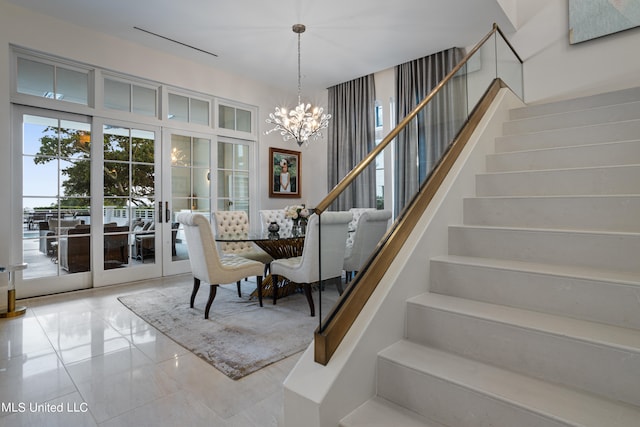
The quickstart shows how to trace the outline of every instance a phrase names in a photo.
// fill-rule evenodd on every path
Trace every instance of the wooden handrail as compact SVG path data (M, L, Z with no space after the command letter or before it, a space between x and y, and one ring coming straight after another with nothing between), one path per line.
M393 227L385 236L354 281L330 312L325 323L320 325L315 332L315 362L326 365L384 275L397 254L408 238L422 214L434 196L486 111L497 95L500 88L508 86L497 76L471 114L468 120L439 163L429 176L425 184L398 218ZM335 200L355 179L391 142L424 107L434 98L468 61L497 31L522 64L521 59L498 26L494 24L492 29L402 121L355 167L343 178L315 208L317 214L324 212Z
M346 291L327 317L328 320L323 329L317 328L315 332L314 358L317 363L326 365L364 306L409 236L428 205L433 198L477 126L502 87L507 87L501 79L495 79L472 113L469 119L427 181L384 239L384 244L378 246L377 250L372 256L364 269L357 275L355 280Z

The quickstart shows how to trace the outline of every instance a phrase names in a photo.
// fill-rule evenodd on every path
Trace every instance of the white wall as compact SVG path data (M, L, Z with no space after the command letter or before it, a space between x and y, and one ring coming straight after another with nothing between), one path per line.
M578 44L569 45L569 34L568 0L518 0L518 20L521 24L517 32L508 37L524 61L525 91L525 102L530 103L586 95L631 87L640 86L640 27Z

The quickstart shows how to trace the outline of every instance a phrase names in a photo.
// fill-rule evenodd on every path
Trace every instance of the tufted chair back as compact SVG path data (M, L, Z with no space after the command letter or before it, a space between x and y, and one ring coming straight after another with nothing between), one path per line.
M388 227L391 216L391 211L387 210L372 210L361 212L358 225L354 232L349 233L352 241L352 246L346 248L343 268L347 273L348 280L352 272L360 270L361 266L367 261L386 232Z
M271 222L275 222L279 225L280 229L280 233L283 235L288 235L291 233L293 226L293 222L291 218L285 218L285 209L277 209L275 210L260 210L259 213L263 232L267 232L267 228Z
M249 234L249 222L247 213L244 211L214 211L214 226L216 234ZM218 245L222 254L236 254L240 255L244 252L248 252L253 250L253 244L250 242L219 242Z
M355 235L355 231L357 228L359 220L362 214L367 211L375 211L375 208L352 208L348 211L352 213L353 217L349 224L349 228L350 232L348 237L346 247L350 249L353 245L353 240Z

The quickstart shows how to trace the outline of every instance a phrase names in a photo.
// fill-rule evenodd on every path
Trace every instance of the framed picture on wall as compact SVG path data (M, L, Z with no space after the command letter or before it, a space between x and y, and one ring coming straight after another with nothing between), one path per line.
M296 151L270 147L269 152L270 165L269 170L269 178L270 182L269 189L269 197L284 197L297 198L301 197L301 153Z

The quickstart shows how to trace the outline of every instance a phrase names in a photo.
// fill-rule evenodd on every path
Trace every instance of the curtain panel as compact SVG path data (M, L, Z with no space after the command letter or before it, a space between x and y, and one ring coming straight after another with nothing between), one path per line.
M332 119L329 124L328 141L328 189L330 190L368 154L375 146L375 88L373 75L369 75L328 88L328 109L332 115ZM375 161L366 168L366 169L336 200L331 206L331 210L347 210L353 207L376 207Z
M457 134L458 130L466 118L466 101L464 81L455 77L417 116L397 137L397 148L394 167L395 186L394 190L395 212L399 213L417 192ZM464 49L452 48L432 55L395 66L395 74L396 124L405 118L464 57Z

